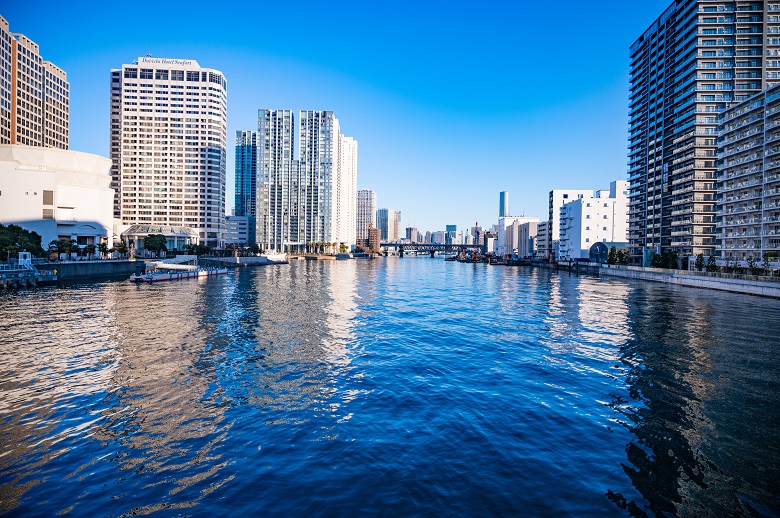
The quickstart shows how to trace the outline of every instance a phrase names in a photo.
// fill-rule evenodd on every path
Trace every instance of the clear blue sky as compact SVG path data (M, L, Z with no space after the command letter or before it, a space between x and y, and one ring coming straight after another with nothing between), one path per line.
M148 53L158 57L195 59L202 66L220 69L228 79L228 208L233 205L235 131L256 129L257 108L306 109L334 110L344 134L359 140L358 187L376 190L379 206L402 211L402 225L415 225L421 230L443 230L446 224L489 226L497 221L499 191L508 190L511 214L546 217L548 191L555 188L605 188L612 179L626 179L627 122L629 46L669 4L670 0L628 0L529 2L523 0L489 2L425 1L363 2L346 1L142 2L0 0L0 12L9 22L12 31L22 33L40 45L42 56L66 70L71 87L71 149L109 156L109 71Z

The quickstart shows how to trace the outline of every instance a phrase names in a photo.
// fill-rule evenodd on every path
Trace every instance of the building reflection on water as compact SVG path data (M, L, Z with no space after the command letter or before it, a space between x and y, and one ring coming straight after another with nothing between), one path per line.
M762 473L756 468L777 455L776 409L768 415L745 415L745 408L762 407L761 401L750 401L757 392L767 397L764 406L776 397L780 375L776 356L764 363L768 351L741 349L734 344L754 344L762 342L757 337L763 330L746 328L739 323L741 313L749 321L750 303L762 307L763 300L726 294L706 298L711 292L679 289L647 283L635 286L629 301L632 308L628 320L632 336L620 349L620 361L626 368L627 394L613 394L611 406L624 416L624 424L636 437L626 445L626 462L622 467L645 501L637 501L611 489L606 494L615 504L636 516L746 516L778 513L778 503L773 497L779 473ZM731 328L728 332L717 330L718 326ZM765 370L759 377L754 369ZM747 304L741 308L730 303Z
M777 515L778 452L777 395L780 391L780 359L775 350L780 308L759 298L560 274L539 269L490 267L391 257L381 261L295 262L285 266L248 269L210 280L139 286L108 283L0 295L0 512L99 515L184 509L183 513L219 508L240 492L271 508L288 498L290 485L299 484L299 499L322 486L321 499L351 488L359 492L371 466L384 462L399 488L407 478L405 456L411 442L426 452L413 460L430 474L442 465L446 473L431 486L470 491L472 469L503 488L508 502L514 502L516 484L532 493L550 487L537 501L560 498L549 470L568 475L569 494L595 493L593 507L634 515L695 516ZM459 447L474 462L453 463L451 442L431 458L428 447L465 438ZM480 465L485 454L505 472ZM343 477L326 487L337 465ZM421 277L439 271L433 281Z
M21 337L14 333L30 333L29 326L12 326L14 297L3 309L7 319L0 329L2 340L27 346L1 349L0 450L0 512L15 508L21 495L34 495L35 473L49 471L58 454L77 447L88 450L93 462L57 468L66 470L65 478L87 478L93 486L106 485L117 499L130 493L139 501L159 503L132 510L141 513L163 508L189 508L199 499L233 478L221 444L233 425L259 426L253 451L258 455L269 425L281 424L282 433L294 433L296 423L322 419L322 436L334 438L334 423L348 415L340 408L356 396L355 390L342 390L342 377L349 374L349 348L354 340L353 316L357 310L354 263L327 265L304 262L283 268L269 267L213 280L131 286L109 283L101 288L99 298L87 287L73 290L70 297L59 297L56 289L31 294L52 308L38 324L38 335ZM77 402L90 417L74 419L71 401ZM46 496L50 503L72 497L64 494Z

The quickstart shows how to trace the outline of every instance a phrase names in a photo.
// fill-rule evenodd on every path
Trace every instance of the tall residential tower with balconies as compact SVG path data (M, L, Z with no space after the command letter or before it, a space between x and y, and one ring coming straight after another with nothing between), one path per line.
M757 263L762 263L764 259L777 261L780 254L780 85L770 88L720 114L719 119L718 157L719 161L717 206L720 256L728 262L746 264L751 259Z
M675 0L630 48L629 148L628 169L630 188L629 217L629 253L632 264L646 264L653 253L677 252L680 256L712 255L716 248L715 203L717 116L732 103L745 100L775 82L780 71L780 1L770 0Z

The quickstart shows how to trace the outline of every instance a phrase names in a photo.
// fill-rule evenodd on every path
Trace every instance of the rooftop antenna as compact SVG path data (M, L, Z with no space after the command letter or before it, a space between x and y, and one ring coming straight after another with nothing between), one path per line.
M145 57L152 57L152 56L151 52L147 52L147 56Z

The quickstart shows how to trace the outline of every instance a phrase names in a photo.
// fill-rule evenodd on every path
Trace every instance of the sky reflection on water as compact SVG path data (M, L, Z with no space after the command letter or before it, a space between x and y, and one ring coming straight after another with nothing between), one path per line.
M780 310L775 300L659 285L561 275L538 269L453 264L424 257L368 261L302 262L280 267L245 269L223 278L143 286L112 282L0 294L0 511L15 515L71 513L116 516L127 514L351 514L366 513L423 514L679 516L777 515L780 448L777 429L780 364L775 349Z

